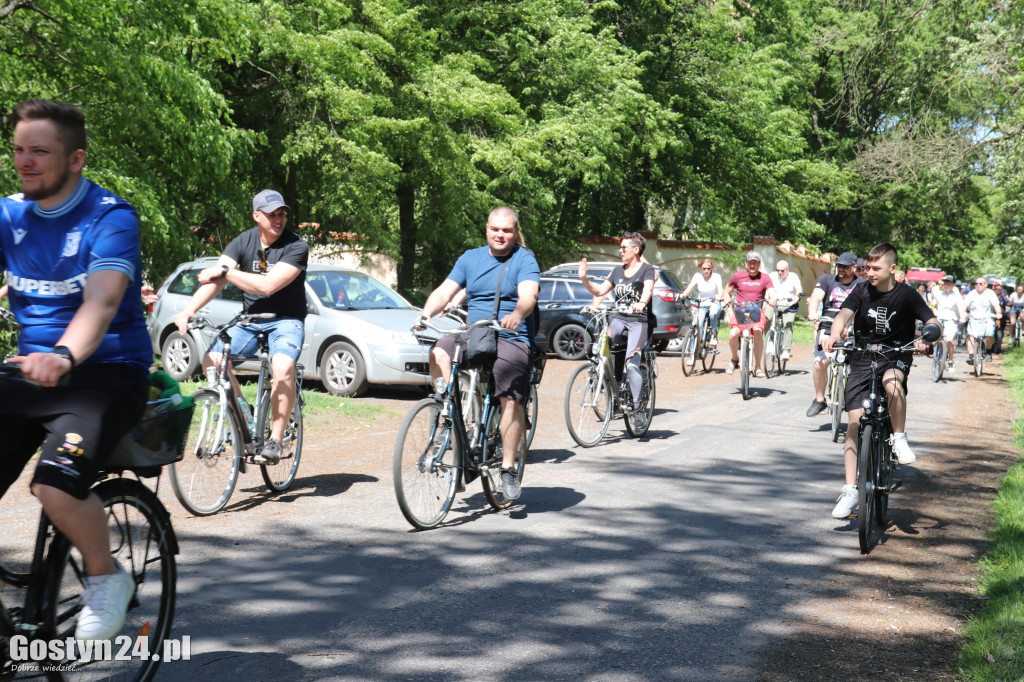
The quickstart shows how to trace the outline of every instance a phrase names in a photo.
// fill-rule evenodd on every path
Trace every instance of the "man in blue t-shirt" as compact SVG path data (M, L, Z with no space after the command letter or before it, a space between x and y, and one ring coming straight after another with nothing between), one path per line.
M501 328L493 373L496 397L500 399L503 461L499 477L503 492L511 501L521 496L520 473L515 470L515 458L525 431L525 416L523 407L529 395L530 350L532 329L528 329L527 320L535 307L539 290L539 265L531 252L520 244L520 228L517 214L509 207L498 207L488 215L486 230L487 246L467 251L460 257L444 282L429 295L420 319L426 320L439 313L461 290L465 288L470 323L495 318L499 321ZM436 386L437 379L454 380L445 375L450 367L455 339L449 335L441 338L430 352L430 371ZM494 315L495 296L501 277L498 314Z
M140 304L142 276L137 216L131 205L80 175L86 160L85 115L69 105L39 99L19 103L10 119L14 127L14 164L22 184L22 192L0 200L0 264L4 271L11 307L21 327L16 358L27 382L12 381L0 386L0 429L7 442L0 463L0 495L4 494L36 451L41 451L30 488L53 523L83 555L86 587L75 636L83 640L107 640L120 632L135 588L134 579L111 557L105 511L97 495L89 491L104 463L126 431L138 421L145 405L152 352ZM58 380L70 373L64 385Z

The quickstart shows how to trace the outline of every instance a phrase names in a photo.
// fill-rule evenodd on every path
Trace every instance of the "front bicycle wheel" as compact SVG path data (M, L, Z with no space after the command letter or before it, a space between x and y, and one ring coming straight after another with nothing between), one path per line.
M933 346L932 382L937 382L942 379L946 363L945 356L945 342L941 340Z
M491 466L485 474L480 477L485 496L489 504L496 510L502 510L511 506L515 500L507 498L502 490L500 479L500 472L496 466ZM515 475L521 485L525 470L527 446L521 438L514 463ZM495 458L500 461L503 457L503 447L500 430L494 428L495 438L494 451L484 454L484 460ZM499 410L493 409L494 419L499 419Z
M983 367L985 355L985 350L984 337L975 337L974 366L974 371L976 376L980 377L983 373Z
M740 356L740 369L739 367L741 386L742 399L747 400L750 396L749 389L751 349L752 342L748 337L744 336L741 341Z
M460 443L453 432L450 420L440 416L443 403L434 398L425 398L412 407L403 420L396 441L393 458L393 481L398 503L405 518L416 528L427 529L435 527L444 519L455 497L459 464L462 460Z
M1021 338L1024 333L1024 324L1021 320L1019 316L1024 314L1024 310L1022 313L1018 313L1018 318L1015 325L1013 344L1017 348L1020 344Z
M828 393L827 395L832 418L831 429L832 442L837 442L840 431L842 419L842 402L840 394L840 378L841 370L836 369L831 363L828 369Z
M641 362L640 372L643 378L641 390L640 408L631 413L627 412L624 416L625 423L627 430L632 437L641 437L646 434L652 421L655 406L656 388L654 370L649 360L645 359Z
M681 365L684 376L690 376L695 369L697 358L701 353L698 342L698 338L696 330L692 326L684 338L681 353Z
M212 514L223 508L229 499L237 482L243 446L240 430L233 412L228 408L222 412L218 392L204 388L192 395L195 405L181 461L170 465L170 481L175 494L182 505L194 515L203 516Z
M300 462L303 436L303 400L300 393L296 399L281 442L282 456L278 464L260 464L261 474L268 488L275 492L287 490L294 482ZM269 391L261 399L260 416L257 432L260 436L260 443L265 443L271 437L272 421Z
M604 436L608 429L613 412L612 394L607 381L598 365L589 362L578 367L571 377L567 386L564 403L564 414L567 427L574 441L584 447L591 447L597 444Z
M776 329L773 328L768 330L765 336L763 346L763 355L762 364L765 369L765 374L768 379L779 373L780 373L778 344L779 338Z
M871 548L872 533L875 526L874 522L877 466L876 462L877 452L874 441L873 425L867 424L861 427L859 436L858 455L858 501L859 505L858 516L858 533L861 552L865 554L869 552Z
M176 601L176 556L178 549L169 514L154 493L139 481L128 478L114 478L101 483L92 490L101 498L106 515L111 554L135 582L135 591L128 607L123 627L111 640L115 660L65 660L74 670L63 673L67 681L116 680L148 681L153 678L162 659L166 658L165 643L170 633ZM64 536L58 533L50 549L47 619L57 641L73 637L80 609L80 595L84 587L85 568L81 555ZM124 642L129 642L135 655L116 656Z

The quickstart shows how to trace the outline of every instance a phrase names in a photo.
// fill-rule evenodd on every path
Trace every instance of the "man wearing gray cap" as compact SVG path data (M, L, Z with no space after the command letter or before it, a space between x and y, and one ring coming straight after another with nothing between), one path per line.
M827 408L824 393L826 387L829 359L820 346L820 338L830 333L832 321L851 290L858 284L865 281L853 274L859 260L852 252L845 252L836 260L836 274L828 274L821 276L816 284L808 301L808 320L813 322L820 320L815 340L814 362L812 372L815 396L806 413L808 417L815 417ZM824 309L819 314L819 304Z
M189 320L230 282L243 291L244 310L250 313L273 313L275 318L245 327L236 326L229 330L233 353L252 356L257 350L257 332L267 332L273 376L273 386L271 394L272 422L271 437L256 458L258 463L276 464L282 456L281 441L296 399L294 379L295 365L303 344L306 309L305 276L308 259L308 245L300 236L285 228L288 207L279 192L264 189L253 198L253 219L258 225L242 233L229 244L214 266L202 270L197 277L201 283L189 303L174 319L181 334L186 333ZM203 359L204 370L219 363L223 345L218 339ZM241 395L237 380L232 376L237 395Z

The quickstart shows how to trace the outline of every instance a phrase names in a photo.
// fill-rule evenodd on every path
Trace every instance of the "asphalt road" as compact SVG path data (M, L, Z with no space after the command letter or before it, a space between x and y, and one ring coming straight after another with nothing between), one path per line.
M172 636L191 637L191 660L163 664L158 679L171 680L743 680L755 677L758 648L792 628L786 607L815 592L832 567L860 557L855 522L832 520L830 512L842 481L841 446L830 441L826 414L810 420L803 414L812 397L807 348L784 377L752 380L755 397L743 402L735 375L682 376L676 355L660 357L657 408L652 428L645 439L632 440L618 420L603 443L592 449L578 448L564 429L561 395L572 364L550 361L541 389L541 425L531 452L520 503L499 514L489 508L477 482L458 497L443 527L424 532L412 531L398 510L391 481L391 453L397 421L414 398L380 400L394 410L392 416L327 442L308 442L295 488L277 498L266 496L258 472L243 476L229 508L212 518L191 518L175 501L165 480L160 494L172 513L180 544L177 612ZM911 407L908 431L922 467L928 467L928 437L952 410L965 375L936 386L920 358L910 378ZM32 510L31 501L5 501L5 517ZM903 467L906 485L914 485L917 467ZM28 515L14 526L30 533L34 528ZM900 508L899 492L890 506Z

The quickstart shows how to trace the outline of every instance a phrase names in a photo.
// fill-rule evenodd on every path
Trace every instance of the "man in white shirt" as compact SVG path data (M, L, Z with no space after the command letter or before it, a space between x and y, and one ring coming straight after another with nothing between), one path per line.
M1000 302L994 293L988 289L988 281L980 276L975 282L975 287L964 299L964 304L969 315L967 347L968 358L966 363L973 364L974 342L974 337L984 335L986 348L986 356L990 355L994 340L995 327L996 321L1002 317Z
M955 350L954 337L955 339L958 323L966 323L966 308L963 296L955 285L955 278L951 275L947 275L942 278L942 288L935 287L931 293L936 312L936 316L943 328L943 337L947 346L947 373L955 372L953 357Z
M780 359L789 360L793 334L793 326L797 312L799 299L803 293L802 284L799 276L791 272L787 261L781 260L776 263L775 270L770 276L778 301L777 307L767 307L767 319L769 326L773 323L775 311L779 311L783 316L783 334L780 345L779 354Z

